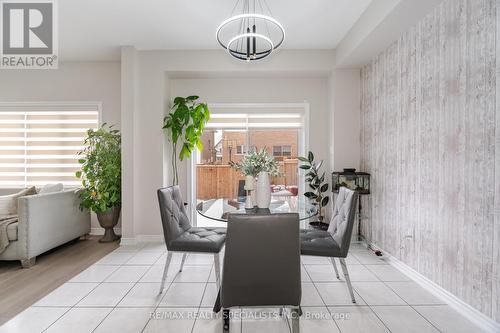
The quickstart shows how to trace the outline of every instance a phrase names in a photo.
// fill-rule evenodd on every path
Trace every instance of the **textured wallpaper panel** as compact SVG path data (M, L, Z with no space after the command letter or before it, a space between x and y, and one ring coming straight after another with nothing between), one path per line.
M500 321L500 83L500 61L495 60L500 54L500 0L447 0L363 68L361 110L362 169L372 173L372 195L363 199L367 218L363 223L362 232L366 238L377 244L419 272L495 320Z

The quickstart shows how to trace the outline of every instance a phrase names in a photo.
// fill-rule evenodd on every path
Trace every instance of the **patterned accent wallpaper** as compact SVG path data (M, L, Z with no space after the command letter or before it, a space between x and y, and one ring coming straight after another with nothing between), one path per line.
M362 69L361 126L361 170L372 173L372 195L363 197L365 219L362 224L362 232L365 237L428 278L485 314L500 322L500 59L500 0L446 0Z

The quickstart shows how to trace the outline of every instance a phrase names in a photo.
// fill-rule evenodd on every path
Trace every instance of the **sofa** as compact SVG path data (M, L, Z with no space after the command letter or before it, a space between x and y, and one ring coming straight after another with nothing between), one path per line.
M18 198L18 222L10 224L7 229L9 244L0 255L0 260L20 260L23 268L28 268L35 264L35 258L39 255L58 246L90 233L90 212L86 210L81 211L79 207L80 201L75 189L49 193L41 193L33 195ZM23 189L9 188L0 190L0 196L16 193Z

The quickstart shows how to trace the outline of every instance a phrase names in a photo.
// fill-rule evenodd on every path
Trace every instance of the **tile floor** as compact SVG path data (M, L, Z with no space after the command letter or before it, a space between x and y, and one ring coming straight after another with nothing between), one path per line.
M211 255L188 255L183 272L178 274L181 254L174 254L164 293L158 296L158 292L166 255L164 243L149 243L141 246L122 246L2 326L0 332L34 333L39 332L107 332L133 333L146 332L221 332L221 319L213 317L211 310L217 293ZM302 264L303 295L302 300L304 314L300 321L301 332L420 332L481 332L478 328L381 258L374 255L360 244L353 244L347 261L358 304L351 303L344 277L337 281L331 264L326 258L303 257ZM289 332L290 323L285 319L278 317L274 309L248 310L234 310L237 315L232 321L231 331L239 333L260 332Z

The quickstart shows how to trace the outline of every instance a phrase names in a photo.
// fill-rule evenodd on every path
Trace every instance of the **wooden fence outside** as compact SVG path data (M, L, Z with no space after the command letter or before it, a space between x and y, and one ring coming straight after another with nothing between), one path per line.
M236 198L238 195L238 185L240 180L244 180L244 177L236 170L228 165L197 165L197 198L203 200L218 198ZM271 177L271 184L276 185L282 185L289 186L293 185L297 186L298 164L298 159L290 159L284 161L278 162L281 175L280 177Z

